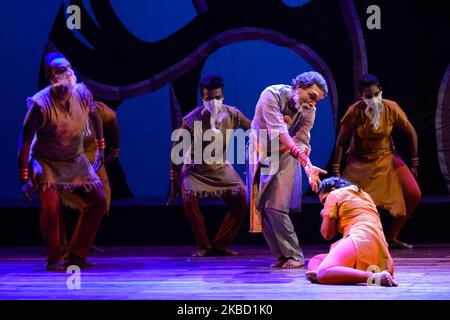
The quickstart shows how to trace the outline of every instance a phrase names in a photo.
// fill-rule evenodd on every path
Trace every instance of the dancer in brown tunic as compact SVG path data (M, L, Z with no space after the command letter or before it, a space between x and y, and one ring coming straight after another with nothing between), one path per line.
M377 206L388 210L393 217L393 221L386 231L386 237L390 248L412 249L412 245L399 241L397 238L402 228L420 201L421 195L420 189L417 183L419 162L418 153L418 141L416 131L401 108L396 102L382 98L381 88L376 76L368 74L360 81L359 86L361 100L350 106L341 121L341 126L336 144L333 174L340 177L340 166L344 145L350 135L353 134L352 142L348 151L343 178L362 188L369 194ZM400 129L409 139L411 150L411 156L410 169L396 153L391 134L394 128Z
M202 257L208 255L235 255L236 253L227 249L234 240L244 219L247 207L246 202L245 186L242 180L231 164L224 159L218 163L206 163L203 158L201 163L194 163L196 149L193 142L190 147L191 163L186 163L182 166L181 181L181 188L185 212L187 219L190 224L197 243L197 249L191 255L195 257ZM213 130L223 137L223 155L226 155L226 131L237 127L250 128L250 121L237 108L222 104L223 98L223 80L218 76L207 76L202 80L200 89L202 97L203 105L195 109L184 118L182 128L188 130L191 137L195 137L200 131ZM211 197L222 198L228 206L229 210L219 231L212 242L208 239L204 219L198 205L199 198ZM179 167L171 161L171 192L168 204L173 201L179 191ZM200 151L202 155L208 143L203 143ZM202 141L201 135L197 138Z
M105 197L101 182L83 150L83 136L89 133L88 118L94 123L98 145L96 164L98 168L104 161L104 142L101 122L96 111L90 92L83 84L77 84L73 70L68 60L61 53L51 53L46 56L44 63L46 74L51 84L27 100L28 109L19 145L18 161L23 195L31 201L30 190L34 189L41 201L40 222L41 230L48 252L46 268L51 271L61 271L64 266L75 265L82 267L89 266L86 257L93 242L106 205ZM62 261L62 254L60 238L60 191L70 191L80 196L84 203L84 208L64 257L64 265Z

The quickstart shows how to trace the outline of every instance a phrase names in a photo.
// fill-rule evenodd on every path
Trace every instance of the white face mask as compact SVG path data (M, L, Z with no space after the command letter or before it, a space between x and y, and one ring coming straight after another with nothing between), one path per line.
M65 87L70 93L74 88L77 82L77 80L76 76L72 73L72 75L68 76L58 76L58 78L52 84L54 87L61 86Z
M384 108L382 102L382 92L380 92L378 96L370 98L371 99L362 98L367 107L366 106L365 113L369 118L371 120L371 124L374 130L377 130L380 124L381 118L381 114Z
M77 78L73 73L72 75L66 78L66 83L69 88L72 89L74 88L77 82Z
M217 130L216 125L216 123L218 123L222 120L220 116L222 109L223 103L223 99L213 99L208 101L204 101L204 105L206 109L211 115L211 126L213 130Z
M221 108L223 103L223 99L211 99L213 100L205 101L204 104L205 106L208 111L212 114L216 112L216 111L220 111Z

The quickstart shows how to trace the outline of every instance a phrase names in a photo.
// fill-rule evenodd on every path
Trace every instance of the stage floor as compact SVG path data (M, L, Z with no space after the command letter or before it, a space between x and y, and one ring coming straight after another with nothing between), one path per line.
M394 300L399 299L450 299L450 245L421 245L412 250L402 251L393 250L392 254L396 264L396 278L400 287L390 288L361 285L343 286L317 285L309 283L305 277L305 269L288 270L272 269L268 268L273 259L266 247L234 247L241 254L236 257L189 258L188 254L193 247L105 247L106 253L91 255L91 261L97 265L90 269L81 271L80 280L80 289L68 289L67 282L69 275L64 273L51 273L44 270L43 248L0 248L0 299L126 299L245 299L267 300L278 299L312 300L327 299L349 300L366 299ZM326 252L326 247L304 246L304 254L307 259L318 253Z

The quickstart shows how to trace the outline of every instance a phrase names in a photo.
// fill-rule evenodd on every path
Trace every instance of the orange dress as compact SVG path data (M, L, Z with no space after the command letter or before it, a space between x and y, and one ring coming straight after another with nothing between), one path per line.
M403 128L408 124L408 118L396 102L384 99L382 101L384 106L379 127L374 131L371 127L369 118L365 113L366 106L364 102L360 101L350 106L340 123L347 128L353 129L353 136L351 144L347 154L346 165L342 177L354 184L359 186L368 193L369 193L376 205L389 211L392 215L397 217L406 215L406 210L401 181L397 171L399 167L405 165L403 161L395 154L395 149L391 138L391 134L394 127Z
M334 190L330 192L327 198L321 215L337 220L338 227L338 231L343 234L343 238L351 237L355 247L356 253L356 264L355 268L364 271L386 270L393 275L394 264L388 249L388 245L385 238L377 209L375 204L368 193L354 185ZM337 243L331 246L332 251Z

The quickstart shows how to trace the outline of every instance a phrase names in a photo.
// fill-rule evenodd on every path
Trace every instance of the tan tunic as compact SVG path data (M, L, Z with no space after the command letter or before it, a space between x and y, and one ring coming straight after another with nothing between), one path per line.
M223 150L224 158L223 163L207 164L203 162L200 164L194 164L194 146L191 144L191 156L192 164L184 164L182 170L182 184L183 196L194 195L200 198L205 197L222 197L228 194L236 194L245 190L245 186L241 178L230 163L226 161L226 130L238 128L240 124L241 113L237 108L226 105L223 105L224 111L222 120L216 124L217 129L222 133L224 146ZM206 112L205 108L202 106L195 109L183 119L183 126L191 132L191 137L201 134L195 130L194 121L201 121L203 134L206 130L211 129L209 112ZM210 142L203 142L201 153ZM200 135L197 139L202 139Z
M322 215L337 220L338 226L338 231L343 234L343 238L351 237L355 247L356 253L356 269L367 271L372 266L374 272L378 267L380 272L386 270L393 274L394 264L388 249L388 245L385 238L377 209L375 204L368 193L353 185L348 187L337 189L331 192L328 196L325 203ZM332 251L337 243L332 245Z
M87 121L92 103L92 96L86 87L82 84L77 84L69 101L70 105L69 109L64 108L54 102L50 94L50 86L38 92L32 97L27 99L28 109L27 117L31 114L32 108L40 108L43 120L42 125L37 129L35 138L31 147L30 164L32 182L36 190L44 190L53 186L60 191L72 191L76 188L82 187L88 191L94 187L101 186L101 182L84 152L83 145L83 136L90 133L87 125Z
M102 102L95 101L95 104L97 111L103 124L103 129L110 128L117 120L116 113ZM90 135L85 135L83 141L84 151L91 164L95 163L96 152L97 150L95 142L95 132L94 127L91 121L89 121ZM106 212L109 212L111 200L111 191L106 170L103 164L96 172L102 183L105 192L107 203L107 207ZM64 204L75 209L82 207L82 202L80 197L74 193L64 192L61 197Z
M341 122L343 126L353 129L353 136L350 148L347 153L346 166L343 174L343 178L350 181L354 184L359 186L369 193L377 206L388 210L394 216L402 216L406 215L405 203L401 182L397 172L398 165L405 165L402 161L395 153L395 149L391 138L391 134L394 127L405 127L408 122L407 116L398 105L393 101L383 99L384 110L381 115L381 121L377 130L373 131L370 124L370 120L364 112L366 106L362 100L349 107Z

